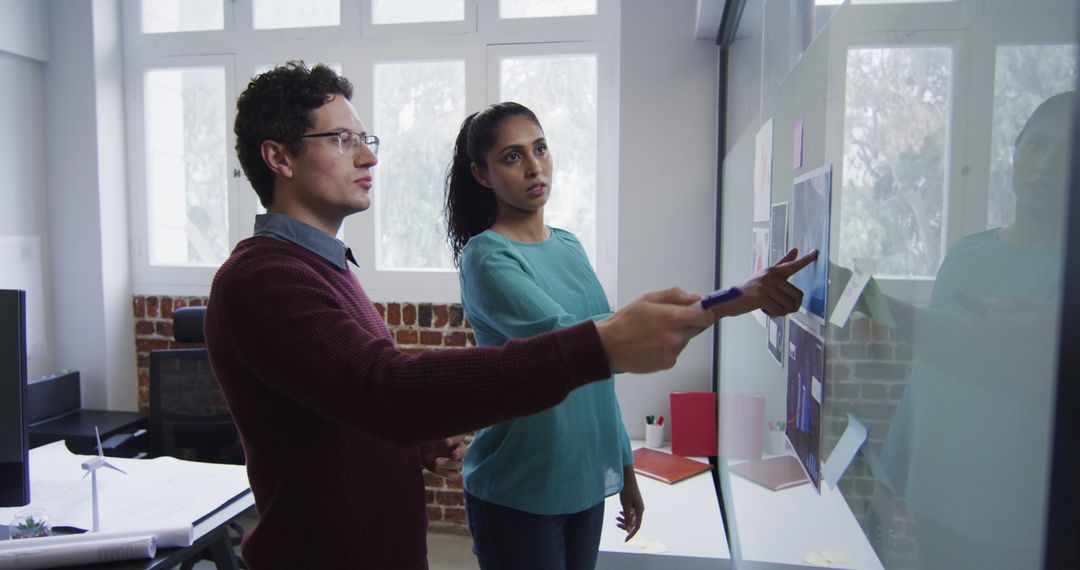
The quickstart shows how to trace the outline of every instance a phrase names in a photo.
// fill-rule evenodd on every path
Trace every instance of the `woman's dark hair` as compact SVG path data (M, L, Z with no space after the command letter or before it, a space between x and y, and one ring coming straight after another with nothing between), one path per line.
M1067 91L1059 93L1048 98L1040 103L1025 122L1021 130L1016 137L1014 141L1014 148L1019 146L1030 126L1042 119L1044 115L1052 116L1054 121L1060 121L1065 118L1070 117L1077 103L1077 91ZM1068 122L1067 120L1065 129L1069 129Z
M261 146L264 141L271 140L285 143L287 152L297 157L303 150L301 135L314 126L313 111L339 95L351 100L353 88L350 82L325 65L319 64L310 69L301 61L292 61L254 77L238 99L234 127L237 155L244 172L265 207L273 205L274 174L264 162L261 153Z
M446 199L444 213L448 234L448 242L451 247L455 266L460 266L460 254L470 238L490 228L494 223L497 211L497 204L493 192L479 183L471 173L471 164L475 163L480 168L487 168L485 156L494 143L501 125L507 119L518 116L527 117L542 130L540 123L533 112L523 105L513 102L502 102L490 106L466 118L462 124L454 146L453 159L447 170L445 185Z

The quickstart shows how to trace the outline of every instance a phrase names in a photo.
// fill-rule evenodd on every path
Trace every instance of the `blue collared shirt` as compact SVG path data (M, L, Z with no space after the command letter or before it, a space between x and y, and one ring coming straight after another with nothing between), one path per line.
M347 268L346 261L358 265L350 249L341 241L327 234L321 230L284 214L269 213L257 215L254 228L254 236L264 236L273 238L300 246L325 259L342 270Z

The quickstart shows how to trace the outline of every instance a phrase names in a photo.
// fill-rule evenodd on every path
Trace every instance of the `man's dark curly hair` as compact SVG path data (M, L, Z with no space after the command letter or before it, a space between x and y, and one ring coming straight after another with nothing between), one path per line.
M353 85L328 66L319 64L310 69L301 61L291 61L253 78L238 99L234 129L237 155L244 172L265 207L272 206L274 195L274 174L263 160L260 148L264 141L271 140L285 143L287 152L298 157L303 150L303 139L298 138L314 126L313 111L340 94L351 101Z

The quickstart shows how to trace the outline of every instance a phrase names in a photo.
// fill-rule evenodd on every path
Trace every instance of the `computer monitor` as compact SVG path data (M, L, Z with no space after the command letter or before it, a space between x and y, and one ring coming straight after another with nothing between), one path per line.
M22 506L30 503L27 417L27 360L25 323L26 292L19 290L0 290L0 507Z
M820 492L820 464L821 414L824 390L825 343L823 338L813 333L796 318L789 318L787 362L786 435L813 486Z

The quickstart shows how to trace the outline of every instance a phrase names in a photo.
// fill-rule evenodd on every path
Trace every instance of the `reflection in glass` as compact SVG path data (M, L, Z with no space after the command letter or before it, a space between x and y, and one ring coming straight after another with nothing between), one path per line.
M877 560L864 556L852 567L920 570L1041 568L1058 352L1061 303L1064 238L1067 200L1076 185L1068 180L1077 153L1071 137L1077 71L1076 0L916 2L895 6L842 6L782 81L766 80L771 58L760 45L789 31L767 4L796 0L748 2L729 54L725 124L733 126L724 163L725 207L719 225L725 258L742 259L748 246L742 230L751 221L738 185L752 180L753 127L771 118L780 124L805 120L809 168L831 163L838 171L836 224L830 229L837 265L830 265L830 316L839 318L819 331L827 341L822 419L821 459L832 457L853 416L866 428L865 442L832 491L824 484L818 503L791 489L763 496L735 472L720 470L727 514L742 557L755 562L798 565L816 540L799 543L805 521L821 521L813 534L835 531L829 542L856 549L870 545ZM754 324L730 320L722 324L719 385L722 393L764 393L768 420L782 412L784 370L757 352L761 334ZM834 309L857 257L877 264L873 276L848 319ZM781 146L772 175L784 181L801 175ZM770 499L770 512L784 513L763 523L746 511ZM746 94L757 77L763 78L760 110ZM790 201L792 187L774 186L774 202ZM778 542L774 530L789 520L796 521ZM845 528L848 513L859 525L853 532ZM837 490L846 504L834 512Z
M1017 199L1012 224L973 234L954 243L937 274L930 306L922 310L895 300L888 301L899 325L894 333L911 340L917 358L881 452L887 483L912 511L918 559L922 568L1035 568L1041 566L1046 470L1053 402L1068 171L1072 155L1069 137L1076 95L1064 92L1041 103L1022 127L1013 147L1013 190Z
M371 15L373 24L393 24L435 22L463 21L465 17L465 11L464 0L373 0L371 4Z
M565 229L577 235L594 266L596 262L597 133L598 127L598 92L597 59L595 55L567 55L559 56L509 58L502 59L500 70L501 84L500 100L518 102L533 110L541 118L548 137L549 149L558 166L555 170L550 199L544 210L548 225Z
M216 265L223 262L228 253L225 69L219 67L150 70L144 77L146 169L150 246L150 263L154 265Z
M826 7L818 8L806 0L771 0L764 3L763 16L764 41L762 43L762 77L764 92L768 94L775 92L776 88L783 82L812 41L816 33L836 8Z
M224 28L224 19L223 0L142 0L142 33L161 33L215 30L220 30Z
M460 60L379 64L375 66L375 117L371 132L377 132L382 140L377 178L378 184L373 200L376 217L376 262L378 270L452 269L451 259L442 212L444 176L461 120L465 115L465 64Z
M557 17L564 16L596 15L597 11L597 0L499 0L499 17L508 19L517 18Z
M945 47L851 48L847 54L840 251L840 264L851 268L853 258L876 259L878 275L903 276L931 276L937 268L942 254L942 219L946 180L945 172L952 66L950 49Z
M297 2L290 0L252 0L253 29L301 28L325 26L340 26L340 11L339 0L307 0L303 2Z
M1014 141L1026 119L1040 102L1052 95L1069 89L1076 83L1077 49L1076 45L1011 45L997 47L995 69L993 133L992 137L988 227L1003 227L1012 223L1016 200L1012 190L1012 178Z

